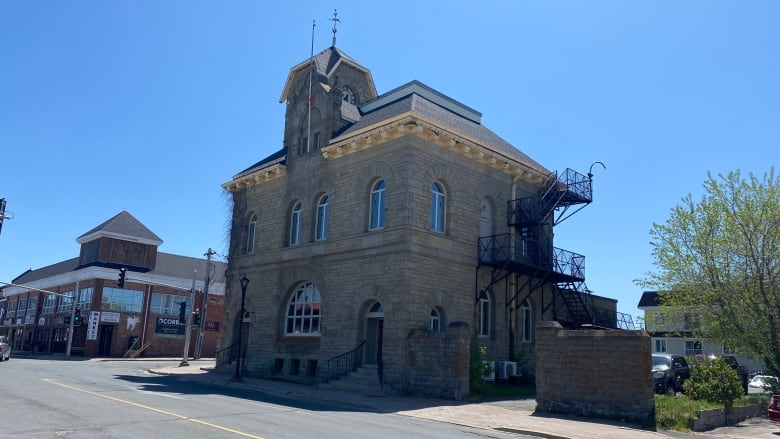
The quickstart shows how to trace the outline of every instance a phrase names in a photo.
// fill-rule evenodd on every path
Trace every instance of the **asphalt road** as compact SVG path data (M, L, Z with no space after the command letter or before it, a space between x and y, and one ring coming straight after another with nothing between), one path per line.
M17 357L0 364L3 387L0 403L0 437L31 438L249 438L290 438L315 437L324 439L369 437L375 439L411 437L418 438L529 438L533 436L478 429L411 417L362 411L332 403L304 402L242 389L228 389L218 386L190 381L184 377L151 375L146 370L178 364L173 361L146 362L122 361L104 362L25 358Z

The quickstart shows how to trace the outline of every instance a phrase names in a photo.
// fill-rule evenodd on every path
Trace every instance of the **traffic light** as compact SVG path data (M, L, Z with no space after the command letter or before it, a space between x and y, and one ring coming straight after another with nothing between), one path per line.
M127 272L126 268L120 268L119 273L118 283L118 287L123 289L125 286L126 270Z
M77 326L81 325L82 320L80 306L75 309L73 320L73 326Z
M196 326L200 324L200 319L201 317L199 309L197 309L193 312L192 321L193 325L197 325Z
M180 304L179 320L179 324L183 325L186 324L186 305L187 307L186 301L181 301Z

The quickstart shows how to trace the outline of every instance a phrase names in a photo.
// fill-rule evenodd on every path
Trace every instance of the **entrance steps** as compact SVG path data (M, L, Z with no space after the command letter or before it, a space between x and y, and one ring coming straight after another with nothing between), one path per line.
M371 396L385 395L379 381L377 365L365 364L359 367L356 371L351 372L347 375L337 379L333 379L326 383L319 383L318 387L324 389L340 390L358 393Z

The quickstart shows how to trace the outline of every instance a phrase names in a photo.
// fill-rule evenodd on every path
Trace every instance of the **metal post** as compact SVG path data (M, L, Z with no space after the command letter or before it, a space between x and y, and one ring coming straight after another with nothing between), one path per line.
M241 296L241 304L239 318L239 328L238 345L238 349L234 379L237 380L241 380L242 345L243 322L244 318L244 313L246 289L250 280L245 276L240 279L242 295Z
M191 333L190 328L191 319L186 319L187 315L185 312L185 342L182 361L180 363L179 367L189 366L188 357L189 359L189 349ZM194 298L197 270L194 270L192 285L190 292L190 300L191 308L194 303Z
M79 281L75 281L75 288L72 306L71 307L71 314L69 327L66 356L71 356L72 343L73 339L74 321L76 305L78 300L79 290Z

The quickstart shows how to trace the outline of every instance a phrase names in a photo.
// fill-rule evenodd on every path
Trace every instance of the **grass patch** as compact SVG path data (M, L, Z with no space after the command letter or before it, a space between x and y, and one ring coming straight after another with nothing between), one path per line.
M477 389L472 389L471 397L475 399L496 400L519 399L535 398L536 390L534 385L493 384L492 384L483 384Z
M703 410L717 409L722 408L721 404L709 402L701 400L693 400L683 395L674 396L660 395L655 395L656 423L656 428L660 430L671 430L687 432L690 431L692 420L697 417L699 412ZM761 404L762 408L766 408L771 400L771 396L767 394L750 394L733 402L735 407L756 404Z

